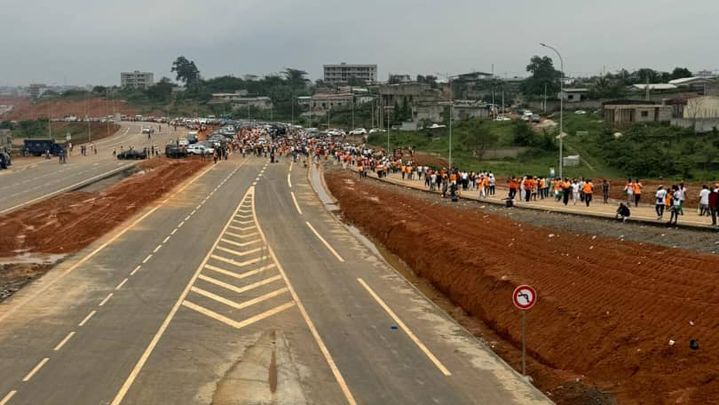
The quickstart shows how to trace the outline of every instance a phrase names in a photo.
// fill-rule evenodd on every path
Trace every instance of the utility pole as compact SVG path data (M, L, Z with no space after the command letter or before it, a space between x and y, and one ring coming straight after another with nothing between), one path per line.
M389 158L390 150L390 117L389 110L386 111L387 117L387 155Z
M544 88L544 96L543 111L546 115L547 109L547 83L545 83Z
M449 109L449 149L448 156L449 170L451 171L453 166L452 165L452 134L453 112L453 94L452 81L451 76L447 75L448 79L449 87L450 102Z
M561 67L560 92L560 118L559 141L559 177L563 179L563 87L565 74L564 71L564 66L563 59L559 51L555 48L549 45L540 42L540 45L549 49L550 49L556 53L560 60Z
M354 93L353 92L352 97L351 114L351 118L352 124L351 127L353 131L355 127L354 104L355 104L354 96Z

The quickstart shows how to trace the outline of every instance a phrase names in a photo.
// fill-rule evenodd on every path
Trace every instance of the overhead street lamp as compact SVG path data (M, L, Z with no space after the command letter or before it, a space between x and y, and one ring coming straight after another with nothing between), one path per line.
M547 48L551 50L556 53L560 60L561 77L560 82L560 117L559 140L559 177L563 179L563 94L563 87L565 75L564 74L564 66L563 59L560 53L557 49L552 46L548 45L544 43L540 43L540 46Z

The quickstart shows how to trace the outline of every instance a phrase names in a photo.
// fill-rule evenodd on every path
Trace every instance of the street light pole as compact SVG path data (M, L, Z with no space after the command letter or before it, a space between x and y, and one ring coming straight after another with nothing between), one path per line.
M540 43L541 46L550 49L556 53L560 60L561 77L560 82L560 118L559 141L559 177L563 179L563 95L564 71L564 66L563 59L559 51L555 48L551 46L544 43Z
M450 95L449 116L449 151L448 156L449 170L451 171L453 166L452 165L452 133L453 111L453 93L451 76L448 76L449 90Z

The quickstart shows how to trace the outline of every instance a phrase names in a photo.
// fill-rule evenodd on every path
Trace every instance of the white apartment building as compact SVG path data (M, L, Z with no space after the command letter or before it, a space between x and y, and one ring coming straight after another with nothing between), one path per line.
M336 84L347 83L351 79L357 79L365 82L366 83L373 83L377 81L377 64L350 64L342 63L340 64L332 64L324 65L324 81L329 84Z
M147 72L141 72L137 70L133 72L121 72L121 86L126 87L140 89L146 89L150 87L154 84L154 77L153 73Z

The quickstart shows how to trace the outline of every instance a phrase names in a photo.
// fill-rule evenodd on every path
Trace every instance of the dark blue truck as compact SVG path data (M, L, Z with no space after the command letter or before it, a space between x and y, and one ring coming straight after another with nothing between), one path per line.
M63 145L56 143L55 139L24 139L24 153L27 155L40 156L44 155L48 150L52 156L58 156L63 149Z

